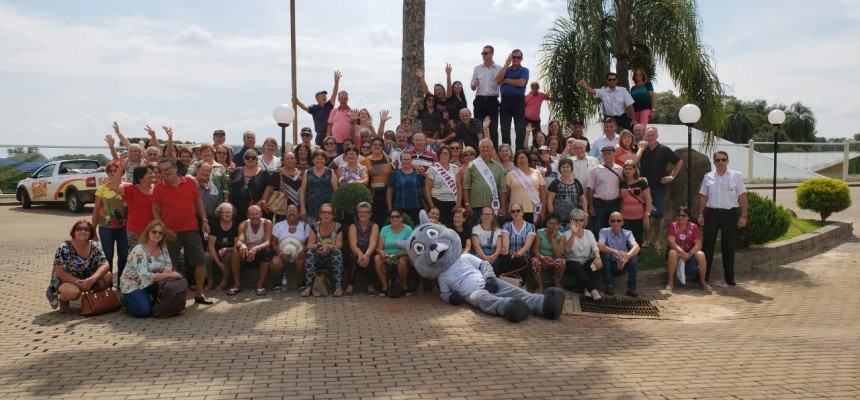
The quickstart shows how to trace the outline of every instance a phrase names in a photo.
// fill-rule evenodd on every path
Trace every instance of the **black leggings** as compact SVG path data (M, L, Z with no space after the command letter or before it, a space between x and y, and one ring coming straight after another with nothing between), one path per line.
M591 266L595 258L589 258L583 263L571 260L566 260L566 266L568 271L573 271L577 279L583 286L586 290L590 291L596 288L594 281L598 271L592 271Z

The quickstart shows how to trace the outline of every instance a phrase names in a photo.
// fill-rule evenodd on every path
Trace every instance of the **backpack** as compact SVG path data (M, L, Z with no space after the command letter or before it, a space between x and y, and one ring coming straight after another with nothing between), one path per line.
M168 318L176 316L184 312L186 305L186 297L189 284L185 278L178 279L165 279L158 282L158 293L152 308L152 316L158 318Z

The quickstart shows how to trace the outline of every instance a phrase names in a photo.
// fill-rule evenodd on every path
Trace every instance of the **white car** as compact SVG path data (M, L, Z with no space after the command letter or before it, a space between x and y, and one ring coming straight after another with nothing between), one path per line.
M85 204L94 202L95 192L100 184L108 182L108 178L102 166L95 160L79 159L81 160L66 160L49 162L35 170L29 177L19 182L16 191L16 198L25 209L30 208L33 203L66 203L70 211L77 213L81 212Z

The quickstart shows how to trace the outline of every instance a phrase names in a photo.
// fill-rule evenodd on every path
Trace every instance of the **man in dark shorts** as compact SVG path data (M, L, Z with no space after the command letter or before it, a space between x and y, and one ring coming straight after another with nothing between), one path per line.
M657 142L658 134L656 127L648 127L645 132L645 140L647 144L640 161L641 176L647 178L653 204L651 219L651 229L653 233L646 231L642 247L649 247L651 242L657 250L661 248L660 243L663 219L666 212L667 185L673 181L685 163L671 149ZM669 163L673 164L673 170L667 176L667 167Z

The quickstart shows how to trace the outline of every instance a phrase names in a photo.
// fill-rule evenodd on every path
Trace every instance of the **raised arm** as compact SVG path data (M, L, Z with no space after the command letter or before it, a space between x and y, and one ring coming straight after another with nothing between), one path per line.
M336 70L335 72L334 70L334 84L333 91L330 97L329 101L333 107L334 107L336 103L336 99L338 95L339 86L339 82L342 76L341 72Z
M128 160L123 156L120 160L119 166L109 182L109 188L120 195L125 196L125 189L122 185L122 178L128 166Z
M382 137L384 137L384 130L386 122L391 119L388 110L381 110L379 114L380 118L380 119L377 131L376 130L375 136Z
M579 86L580 86L588 93L592 96L596 95L596 90L589 86L585 81L586 80L580 80L579 82Z
M168 137L167 146L165 151L164 156L169 158L176 159L177 157L173 143L173 134L172 127L162 126L162 128L166 133Z
M415 96L411 105L408 111L408 115L413 118L417 118L419 115L417 107L418 103L420 102L422 98L418 96Z
M446 99L450 99L453 95L452 86L452 81L451 76L452 68L450 64L446 63L445 71L446 75Z
M115 121L114 120L113 127L114 131L120 141L120 144L127 148L130 144L130 143L127 139L121 132L117 122Z
M427 94L431 93L426 82L423 68L418 68L416 71L416 75L418 78L424 93Z
M153 146L159 147L159 143L157 139L155 130L153 129L148 125L146 125L144 129L147 133L150 138L150 140L147 145L147 148Z
M119 158L115 148L115 142L114 138L110 135L106 135L105 140L108 145L113 160L118 160Z

